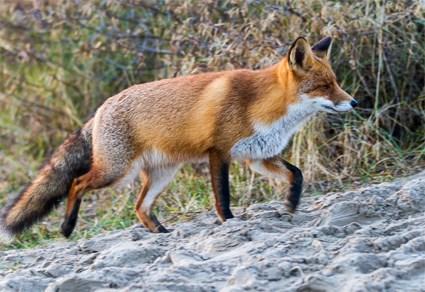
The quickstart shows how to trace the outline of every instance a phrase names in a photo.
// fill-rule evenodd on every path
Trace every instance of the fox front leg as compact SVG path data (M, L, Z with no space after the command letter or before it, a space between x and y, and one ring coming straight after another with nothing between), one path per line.
M285 180L289 182L290 186L289 192L285 199L285 203L287 207L290 212L294 212L298 205L301 197L303 182L303 177L302 173L300 169L279 157L273 157L273 158L262 160L257 160L247 161L251 169L267 177L273 178L281 180Z
M215 197L215 205L217 214L222 222L234 217L230 209L230 198L229 175L229 160L224 157L220 152L213 150L209 153L210 172L211 176L211 182L213 190Z

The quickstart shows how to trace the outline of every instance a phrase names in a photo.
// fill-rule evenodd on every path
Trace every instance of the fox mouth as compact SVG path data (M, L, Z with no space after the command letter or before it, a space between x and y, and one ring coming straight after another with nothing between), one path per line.
M331 113L339 113L348 112L354 109L355 106L357 106L357 101L353 100L349 101L345 101L339 102L336 104L328 98L326 97L315 97L312 102L315 106L316 109L319 110Z
M330 110L334 112L340 112L333 107L328 105L327 105L322 105L323 108Z
M321 105L323 108L327 110L335 113L339 113L351 111L353 109L352 107L350 108L338 109L338 106L333 107L335 106L325 105Z

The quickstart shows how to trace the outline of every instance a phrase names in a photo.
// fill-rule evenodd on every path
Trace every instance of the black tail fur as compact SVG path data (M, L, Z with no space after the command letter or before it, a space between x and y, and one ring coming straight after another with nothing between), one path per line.
M11 235L18 234L45 216L66 197L74 179L88 172L90 168L92 147L91 136L91 128L88 123L86 127L68 137L65 141L54 153L48 162L43 166L35 179L15 198L10 201L3 210L0 216L0 228L2 232Z

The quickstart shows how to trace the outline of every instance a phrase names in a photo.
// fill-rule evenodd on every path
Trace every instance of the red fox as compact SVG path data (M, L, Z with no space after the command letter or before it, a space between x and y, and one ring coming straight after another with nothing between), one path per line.
M223 221L233 217L230 207L229 174L229 163L233 160L247 163L254 171L267 176L288 181L290 189L285 201L289 210L294 212L300 200L303 181L302 171L279 156L292 136L307 120L320 111L333 113L350 111L357 105L357 101L339 87L328 59L331 37L326 37L311 47L305 38L299 37L294 41L285 57L277 64L262 70L237 70L180 77L135 85L109 98L97 110L94 117L85 124L82 129L69 137L56 151L31 184L4 208L0 224L3 234L12 236L19 233L43 217L63 199L67 197L65 216L61 229L65 237L70 236L76 224L82 196L85 192L109 186L126 177L139 174L144 186L138 195L135 211L140 222L152 232L167 232L152 212L152 206L159 195L169 183L183 163L208 158L217 216Z

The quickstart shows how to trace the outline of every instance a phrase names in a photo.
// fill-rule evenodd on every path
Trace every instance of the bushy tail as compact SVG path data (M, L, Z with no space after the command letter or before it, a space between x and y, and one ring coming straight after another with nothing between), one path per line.
M92 133L91 120L84 128L68 137L65 141L55 152L47 163L43 166L35 179L15 198L10 201L3 210L0 216L0 235L5 240L21 232L39 220L50 212L62 199L66 197L70 188L74 178L78 177L89 171L91 162L92 143L91 139Z

